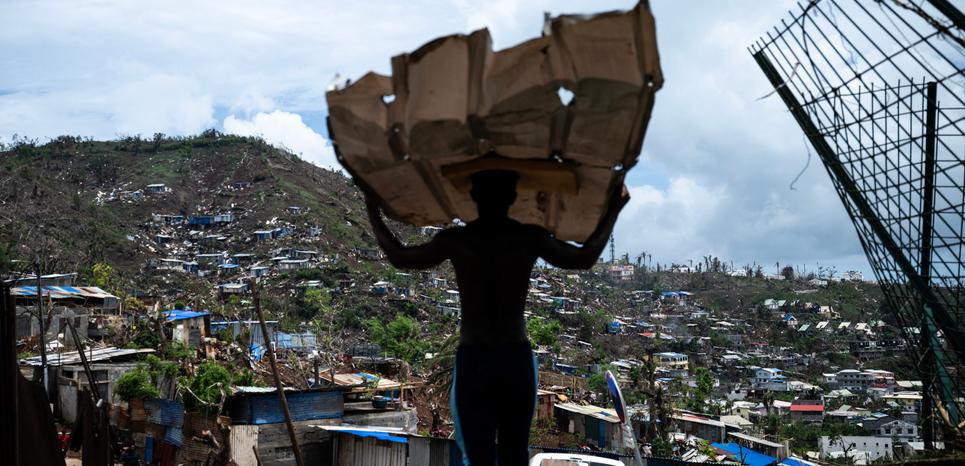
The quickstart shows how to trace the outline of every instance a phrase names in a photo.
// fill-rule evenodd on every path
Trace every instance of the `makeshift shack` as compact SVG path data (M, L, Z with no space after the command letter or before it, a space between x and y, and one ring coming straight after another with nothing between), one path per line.
M172 340L180 342L186 346L193 347L199 346L204 338L211 335L210 322L210 313L201 311L181 310L170 310L164 312L165 323L172 328Z

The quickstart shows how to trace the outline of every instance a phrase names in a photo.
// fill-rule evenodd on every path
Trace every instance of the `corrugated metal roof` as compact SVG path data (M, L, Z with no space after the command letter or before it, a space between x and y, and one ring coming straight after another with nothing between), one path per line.
M334 384L341 386L352 386L370 383L378 376L362 372L357 373L351 373L335 374L334 379ZM403 384L386 378L379 378L376 390L386 390L399 388ZM321 378L332 381L328 374L322 373Z
M165 431L164 442L175 446L179 448L183 446L183 433L182 428L178 427L168 427Z
M90 350L85 350L84 354L89 362L94 362L108 360L114 358L139 354L154 353L155 349L121 349L114 347L108 347ZM58 353L48 354L48 365L55 366L81 364L81 359L76 350L72 352ZM33 366L41 366L41 360L40 355L35 357L27 358L21 360L21 364Z
M144 410L148 421L160 425L180 428L183 424L184 417L183 406L181 402L173 400L159 399L148 399L144 401Z
M76 289L80 291L82 295L87 297L108 298L116 298L116 296L110 294L103 290L98 287L89 287L76 287Z
M773 448L781 448L785 445L779 443L773 442L763 439L745 434L738 432L728 432L727 436L733 436L733 437L745 440Z
M687 414L677 414L669 416L674 419L683 421L700 423L701 424L711 425L719 427L723 427L725 423L715 420L698 416Z
M54 299L81 298L115 298L117 297L97 287L79 287L57 286L42 286L41 291L44 296L48 296ZM37 287L33 286L26 286L22 287L15 287L11 289L12 296L37 296Z
M824 406L822 405L794 404L792 404L789 409L793 412L824 412Z
M253 393L257 394L268 393L272 393L276 392L276 388L274 387L243 386L236 386L232 388L233 393ZM294 391L297 389L290 387L283 387L284 391Z
M287 391L286 397L292 421L304 421L339 418L343 417L343 392L339 390L305 390ZM257 391L259 392L248 392L243 396L235 396L233 401L232 416L236 421L245 424L269 424L285 422L277 397L274 393Z
M573 403L556 403L555 407L571 412L593 417L602 420L613 423L618 423L620 422L619 418L614 410L590 405L581 405Z

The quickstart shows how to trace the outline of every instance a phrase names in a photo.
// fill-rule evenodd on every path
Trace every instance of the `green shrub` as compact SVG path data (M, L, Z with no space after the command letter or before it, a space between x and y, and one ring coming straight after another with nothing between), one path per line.
M392 321L385 323L374 317L364 321L363 324L370 333L372 341L380 345L382 350L393 356L400 358L412 364L421 362L430 345L421 336L419 322L398 312Z
M177 340L168 342L165 354L165 358L175 361L181 361L189 359L195 356L195 351Z
M188 386L194 396L185 396L185 405L189 411L199 411L208 412L210 405L216 405L222 401L223 393L227 393L232 383L231 374L223 367L215 363L207 362L199 366L196 375L192 378L183 378L182 383Z
M233 377L233 385L238 386L256 386L255 375L253 371L246 369L244 369L235 373Z
M125 401L141 398L155 398L159 396L159 391L152 382L150 374L144 367L139 365L137 368L124 374L118 379L115 392Z
M302 280L322 280L324 277L324 272L317 268L307 268L296 270L295 274L295 278Z

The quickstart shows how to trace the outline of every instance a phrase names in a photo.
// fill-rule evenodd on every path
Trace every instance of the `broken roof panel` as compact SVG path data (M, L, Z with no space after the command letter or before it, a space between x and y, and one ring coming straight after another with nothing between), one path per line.
M356 373L342 373L334 375L334 383L339 386L358 386L372 383L377 381L376 390L388 390L400 388L402 384L387 378L380 377L376 375L362 372ZM325 373L319 374L324 380L332 381L332 377Z
M561 16L546 22L543 36L494 53L488 30L436 39L414 52L392 58L392 77L369 73L347 87L327 92L330 131L337 144L338 161L360 182L380 197L389 216L418 226L447 224L455 217L469 222L478 215L468 193L470 174L491 168L520 172L519 195L509 214L518 221L544 226L562 240L585 240L606 210L609 193L620 188L627 170L636 164L656 93L663 83L657 51L654 19L644 1L630 11L586 16ZM572 100L560 97L563 90L572 94Z
M113 347L106 347L95 349L86 349L84 354L89 362L103 361L118 358L139 354L154 353L155 349L124 349ZM53 366L80 364L81 359L77 351L70 352L47 354L47 364ZM36 356L29 358L21 359L21 364L33 366L41 366L41 356Z
M613 423L618 423L621 421L613 409L599 407L591 405L582 405L569 402L564 403L556 403L555 407L563 410L588 416L598 419Z
M60 286L41 286L41 292L45 297L49 296L53 299L84 298L96 298L100 299L109 298L116 298L116 296L112 295L97 287L82 287ZM28 297L37 295L37 288L34 286L19 287L11 288L11 295Z

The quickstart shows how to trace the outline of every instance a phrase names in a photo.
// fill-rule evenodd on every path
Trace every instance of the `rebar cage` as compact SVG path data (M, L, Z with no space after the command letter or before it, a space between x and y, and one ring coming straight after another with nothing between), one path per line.
M947 446L961 449L965 347L965 306L962 295L965 212L965 36L962 13L945 0L814 0L800 4L791 16L751 46L749 51L803 130L825 166L850 217L923 382L923 437L927 448L932 448L934 423L941 424Z

